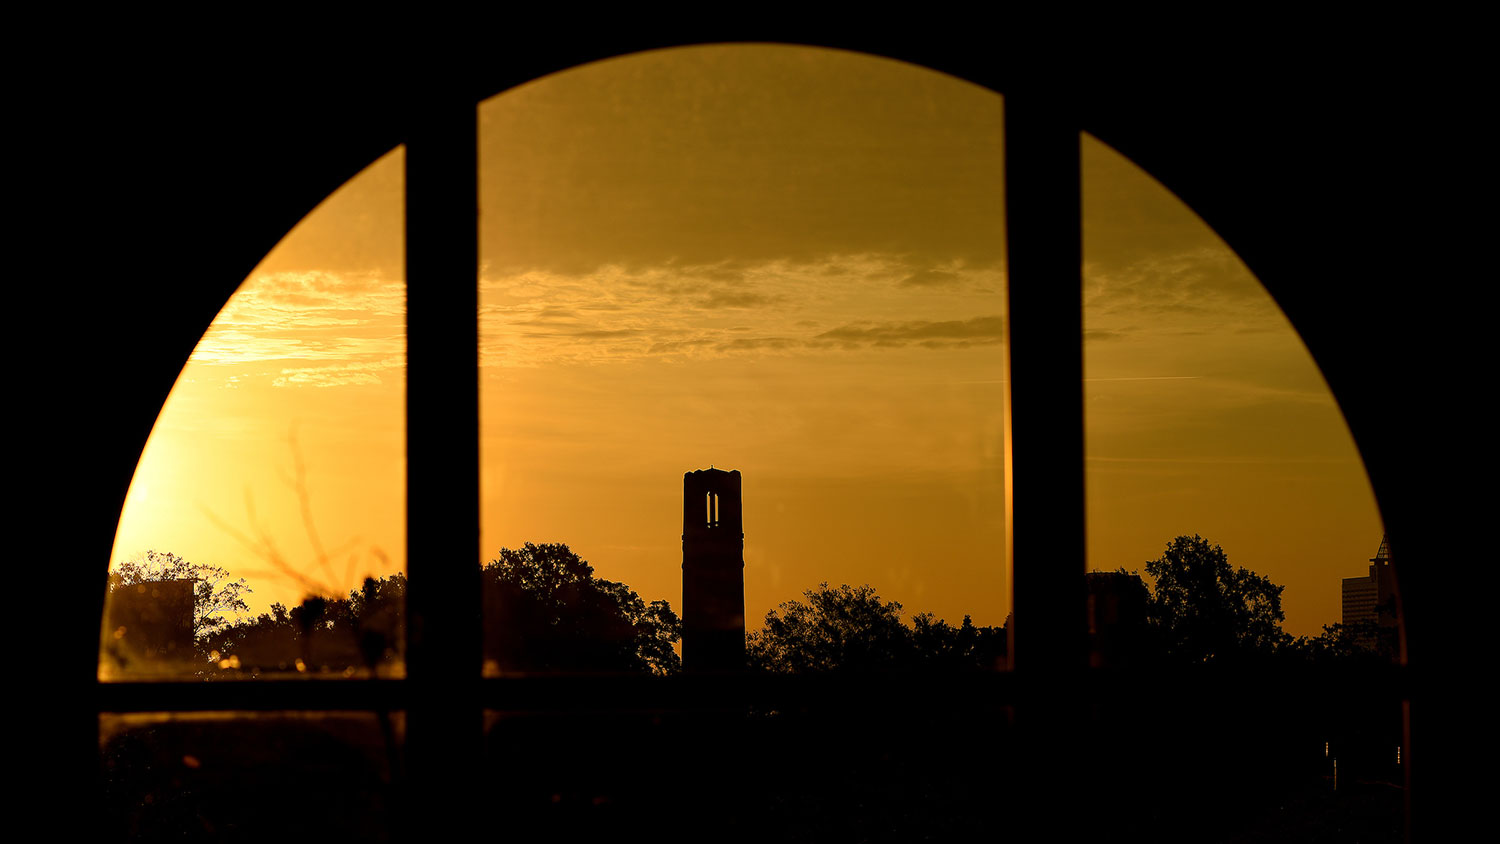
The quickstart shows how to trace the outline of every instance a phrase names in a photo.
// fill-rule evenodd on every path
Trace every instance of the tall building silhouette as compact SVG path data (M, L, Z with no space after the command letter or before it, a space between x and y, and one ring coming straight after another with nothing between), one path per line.
M1362 646L1373 649L1379 647L1381 638L1386 639L1386 646L1391 647L1394 642L1399 619L1395 595L1395 578L1391 563L1388 542L1384 536L1376 555L1370 561L1368 576L1342 579L1342 623L1347 626L1358 624L1366 628L1357 639Z
M684 474L683 549L682 655L684 671L718 672L743 670L745 662L744 577L741 473L710 468Z

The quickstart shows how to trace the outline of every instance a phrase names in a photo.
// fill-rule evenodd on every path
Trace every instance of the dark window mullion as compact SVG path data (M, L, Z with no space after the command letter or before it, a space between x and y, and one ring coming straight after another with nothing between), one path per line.
M1080 792L1063 784L1077 779L1080 734L1086 730L1083 676L1087 663L1085 565L1082 315L1079 134L1058 110L1056 98L1045 89L1008 91L1005 102L1005 160L1011 403L1013 599L1011 663L1017 678L1016 740L1010 764L1019 774L1012 786L1018 828L1048 828L1075 811Z
M407 381L407 652L408 700L406 751L410 804L408 819L422 818L424 832L446 840L469 827L477 802L471 798L483 726L477 693L481 656L479 557L479 468L477 138L476 103L470 98L442 93L447 86L437 85L414 96L406 155Z
M1084 467L1080 164L1079 135L1045 91L1007 93L1005 105L1005 162L1012 437L1014 669L1030 676L1072 671L1086 666Z

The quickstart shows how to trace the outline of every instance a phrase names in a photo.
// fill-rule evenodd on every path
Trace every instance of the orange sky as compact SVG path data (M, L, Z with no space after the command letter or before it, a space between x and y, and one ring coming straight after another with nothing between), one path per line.
M487 559L522 542L566 541L604 576L680 604L681 474L710 464L744 473L747 616L752 620L822 581L871 584L910 611L998 625L1010 603L1004 568L1004 263L1000 96L940 74L885 59L807 48L747 45L658 51L587 65L525 85L481 105L482 539ZM1370 489L1341 416L1299 339L1239 260L1182 204L1116 153L1084 139L1086 384L1090 567L1140 569L1176 533L1202 533L1241 564L1286 585L1287 630L1301 635L1339 619L1339 578L1361 574L1382 533ZM335 591L404 565L401 151L379 160L307 217L253 272L199 345L157 422L123 512L113 560L154 548L225 566L252 581L252 608L297 601L308 584L272 570L263 539L302 576ZM302 458L310 520L302 517L292 440ZM326 566L305 525L314 525Z

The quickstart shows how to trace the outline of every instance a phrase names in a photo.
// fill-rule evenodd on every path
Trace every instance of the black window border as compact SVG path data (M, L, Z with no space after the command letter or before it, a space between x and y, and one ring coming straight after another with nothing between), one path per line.
M860 698L862 681L737 677L480 679L477 570L466 562L479 559L478 284L458 285L448 279L477 279L477 106L480 99L463 90L441 98L427 90L413 109L407 138L408 430L408 675L405 680L346 683L95 683L97 713L208 710L406 710L407 774L414 804L462 829L479 808L462 773L476 768L483 709L569 709L580 699L607 700L613 708L693 708L754 699ZM1210 700L1236 685L1203 684L1190 691L1166 677L1109 677L1087 670L1081 582L1085 566L1083 463L1081 244L1077 122L1046 88L1015 87L1005 91L1006 218L1009 268L1015 630L1011 673L951 680L954 690L1031 709L1038 725L1062 725L1083 715L1077 703L1124 695L1201 693ZM453 594L473 594L472 612L451 613ZM1390 694L1407 699L1405 671L1396 671ZM473 419L473 436L454 437L453 420ZM1315 678L1298 678L1298 687L1338 695ZM428 594L446 596L443 612L434 612ZM1077 537L1060 551L1056 536Z

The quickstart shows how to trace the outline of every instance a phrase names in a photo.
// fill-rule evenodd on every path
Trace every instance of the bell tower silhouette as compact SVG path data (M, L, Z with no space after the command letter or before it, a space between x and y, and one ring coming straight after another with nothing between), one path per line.
M743 528L741 506L741 476L738 470L726 471L712 468L684 474L683 556L683 634L682 657L685 672L723 672L743 670L745 661Z

